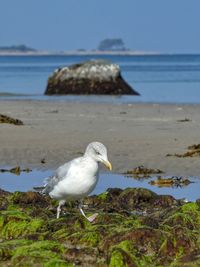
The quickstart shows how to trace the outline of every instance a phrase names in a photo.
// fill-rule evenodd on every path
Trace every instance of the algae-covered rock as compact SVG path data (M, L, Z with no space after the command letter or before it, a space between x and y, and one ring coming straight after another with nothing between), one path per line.
M91 196L85 199L85 212L90 215L95 212L99 213L94 223L89 223L79 212L75 203L68 203L59 219L55 218L57 203L49 198L34 192L20 192L10 193L0 190L0 199L2 204L0 212L0 266L67 266L134 266L141 267L148 266L152 267L161 266L198 266L199 262L200 248L200 207L198 202L184 204L170 196L156 194L149 190L141 188L128 188L124 190L115 188L95 196Z
M97 60L93 61L89 61L81 63L58 69L49 77L47 87L45 93L47 95L60 94L58 95L71 94L83 94L114 95L120 95L124 94L131 95L138 95L140 94L130 87L124 80L121 75L119 66L108 61L104 60Z

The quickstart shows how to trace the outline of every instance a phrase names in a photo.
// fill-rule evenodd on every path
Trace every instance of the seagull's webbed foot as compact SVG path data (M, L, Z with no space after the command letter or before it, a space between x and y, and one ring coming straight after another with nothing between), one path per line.
M95 213L89 217L87 217L87 219L89 222L93 222L96 218L98 215L98 213Z
M93 222L96 218L98 215L98 213L96 213L92 215L89 217L86 216L82 208L82 201L79 205L79 209L81 213L89 222Z

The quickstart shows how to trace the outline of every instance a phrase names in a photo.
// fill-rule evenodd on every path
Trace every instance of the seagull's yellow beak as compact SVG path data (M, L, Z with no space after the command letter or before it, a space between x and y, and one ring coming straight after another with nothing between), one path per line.
M107 168L111 171L112 171L112 164L107 160L108 161L103 161L103 162Z

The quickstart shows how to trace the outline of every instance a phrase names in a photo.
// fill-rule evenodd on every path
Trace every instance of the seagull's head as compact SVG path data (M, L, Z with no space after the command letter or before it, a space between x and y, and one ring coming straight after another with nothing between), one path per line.
M95 161L103 163L109 170L112 170L112 166L108 159L107 154L107 150L105 146L102 143L98 142L91 142L87 147L85 153L85 155L92 157Z

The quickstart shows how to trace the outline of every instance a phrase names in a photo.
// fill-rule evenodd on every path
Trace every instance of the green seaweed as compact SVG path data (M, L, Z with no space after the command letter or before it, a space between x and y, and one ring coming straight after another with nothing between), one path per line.
M33 264L39 263L43 266L52 266L53 262L55 264L54 266L58 265L59 267L59 262L64 266L68 266L66 261L66 265L64 265L64 262L62 258L62 254L64 253L64 246L59 243L54 241L50 241L46 240L47 241L41 241L35 242L29 245L25 245L20 247L16 249L14 254L11 260L11 263L15 266L33 266Z
M118 249L114 249L112 253L111 259L110 260L109 267L127 267L130 265L126 264L126 263L124 258L121 252L122 251Z
M149 267L153 267L157 266L158 267L162 265L157 264L155 260L155 256L149 255L142 255L136 250L134 242L128 240L124 240L117 245L112 248L112 252L110 260L109 267L127 266L127 267L131 266L140 267L144 267L148 266Z
M30 234L33 234L39 231L39 230L43 225L44 221L43 220L38 218L34 219L33 217L33 219L23 212L12 210L7 210L9 211L4 211L1 213L0 220L0 238L10 239L14 239L18 237L24 237Z
M104 192L98 195L97 198L103 201L106 200L107 200L108 196L109 195L107 191L105 192Z
M19 247L30 244L31 243L33 242L30 240L23 239L19 239L17 240L11 240L5 241L0 243L0 259L3 260L10 259L14 254L16 248Z
M172 226L176 225L180 225L188 228L191 229L199 228L200 226L200 209L197 203L187 203L180 207L178 211L176 211L170 216L165 220L163 222L161 225L168 225Z
M98 242L99 244L100 238L100 234L96 231L87 231L87 232L83 234L82 238L80 239L80 243L85 243L89 246L97 246Z

